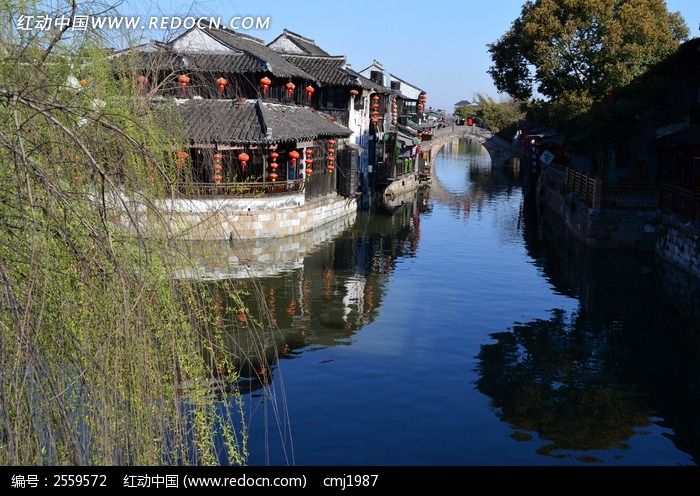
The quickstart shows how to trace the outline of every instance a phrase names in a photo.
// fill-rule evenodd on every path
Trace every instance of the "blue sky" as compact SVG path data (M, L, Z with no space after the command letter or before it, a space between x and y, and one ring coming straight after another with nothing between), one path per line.
M486 71L491 63L485 45L496 40L519 14L523 0L472 0L440 1L356 0L333 2L275 0L245 1L200 0L195 2L173 0L148 3L143 1L127 0L121 9L124 14L182 15L190 12L197 15L219 16L226 21L236 15L270 16L270 30L246 32L270 42L285 28L314 39L324 49L334 55L345 55L355 69L360 70L376 59L384 63L385 67L403 79L410 81L428 92L428 104L433 107L451 109L455 102L480 92L499 97ZM690 27L691 37L700 36L700 0L667 0L669 10L680 11Z

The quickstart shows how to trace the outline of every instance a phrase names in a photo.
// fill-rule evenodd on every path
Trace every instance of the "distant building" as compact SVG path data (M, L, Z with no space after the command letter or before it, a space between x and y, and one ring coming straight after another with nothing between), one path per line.
M475 101L471 101L467 99L465 100L461 100L454 104L454 111L456 112L459 108L464 107L478 106L477 105L479 104Z

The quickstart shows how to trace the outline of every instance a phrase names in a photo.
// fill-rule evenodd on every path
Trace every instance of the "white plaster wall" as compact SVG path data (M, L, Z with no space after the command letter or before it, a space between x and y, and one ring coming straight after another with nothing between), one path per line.
M284 53L297 54L302 54L306 53L302 50L294 43L284 36L283 36L278 39L268 46L275 51Z
M254 212L273 210L277 211L299 207L304 205L305 201L304 192L285 195L273 196L268 196L257 198L253 197L227 198L176 199L172 200L163 200L160 207L167 211L202 213L209 212L245 212L249 211Z
M219 42L198 28L195 28L175 41L173 44L173 48L177 51L186 52L204 52L227 53L235 52L233 50Z

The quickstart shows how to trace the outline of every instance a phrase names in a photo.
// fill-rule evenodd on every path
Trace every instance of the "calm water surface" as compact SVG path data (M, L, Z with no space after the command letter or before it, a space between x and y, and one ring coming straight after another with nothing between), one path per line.
M434 186L424 193L397 200L395 208L360 214L351 226L304 257L299 267L255 280L280 330L263 345L282 355L270 368L271 382L266 388L252 380L245 404L251 415L251 464L458 464L462 465L547 464L696 464L700 450L700 407L698 399L698 331L693 314L698 296L681 274L656 267L652 258L590 254L569 241L542 242L543 225L524 198L513 165L495 165L479 146L465 142L446 150L436 160Z

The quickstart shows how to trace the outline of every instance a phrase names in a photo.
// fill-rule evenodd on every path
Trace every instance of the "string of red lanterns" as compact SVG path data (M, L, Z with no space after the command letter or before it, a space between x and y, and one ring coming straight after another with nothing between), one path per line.
M300 155L296 150L292 150L288 155L291 160L292 164L292 166L296 167L297 161L299 159Z
M148 84L149 80L148 79L145 75L139 75L137 78L137 82L139 91L143 92Z
M243 173L245 173L247 165L247 161L248 162L250 158L248 154L244 152L242 152L238 154L237 158L240 162L240 163Z
M314 161L312 157L314 152L312 148L307 148L305 151L306 158L305 161L306 168L305 171L307 178L311 175L313 171L312 166Z
M176 152L177 162L179 167L184 167L186 161L189 156L189 152L182 150Z
M263 93L263 97L267 97L268 91L272 81L266 76L262 78L259 81L262 88Z
M290 101L292 98L295 87L295 85L290 81L284 85L287 91L287 96Z
M334 146L337 142L333 139L327 140L328 146L327 171L332 172L335 168L334 164L335 160L335 156L334 155L335 151Z
M219 77L216 81L216 82L219 92L223 94L225 90L226 85L228 84L228 80L227 79L223 77Z
M270 165L270 168L272 171L269 176L270 180L274 182L278 179L278 175L276 171L278 167L277 160L279 156L280 155L276 152L272 152L270 155L272 162Z
M419 102L417 105L417 109L418 111L422 111L425 107L425 106L427 99L427 94L422 92L419 96Z
M220 184L223 178L222 173L223 166L222 165L222 158L223 158L221 153L216 153L213 155L214 163L213 165L214 175L213 177L216 184Z
M379 110L378 112L379 104L379 96L375 94L372 98L373 104L372 106L373 110L371 113L371 121L374 125L378 123L379 115Z

